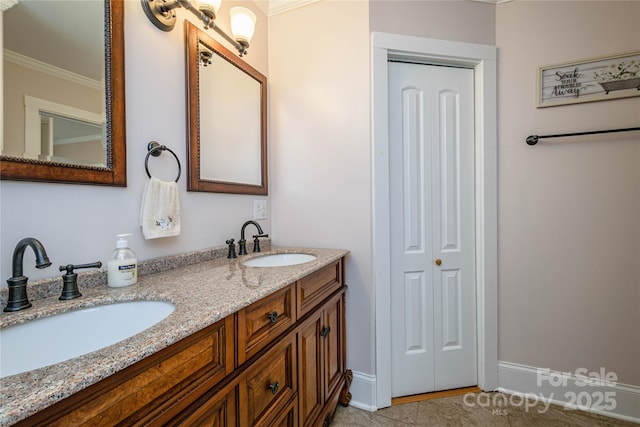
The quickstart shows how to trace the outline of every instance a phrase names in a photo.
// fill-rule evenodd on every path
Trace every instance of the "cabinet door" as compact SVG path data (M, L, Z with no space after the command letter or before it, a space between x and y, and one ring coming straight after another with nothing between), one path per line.
M268 351L247 369L240 383L240 403L242 418L241 425L256 425L263 424L267 420L273 419L275 413L279 413L294 397L297 391L296 348L295 344L296 334L291 333Z
M322 370L323 362L322 350L323 344L321 335L323 318L321 310L306 321L301 327L298 333L298 377L300 381L299 394L299 425L303 427L309 425L311 425L322 409L324 403L323 388L323 374Z
M297 399L293 399L290 403L284 410L277 415L273 421L270 421L263 425L270 427L293 427L298 426L297 419L297 411L298 403Z
M166 425L177 426L191 426L234 427L238 425L238 387L237 382L234 382L216 393L208 393L197 401L179 417Z
M343 376L345 359L344 356L344 313L343 301L344 292L342 292L330 300L324 307L323 314L323 324L321 334L323 340L324 354L324 395L326 400L333 393L335 389L341 382Z

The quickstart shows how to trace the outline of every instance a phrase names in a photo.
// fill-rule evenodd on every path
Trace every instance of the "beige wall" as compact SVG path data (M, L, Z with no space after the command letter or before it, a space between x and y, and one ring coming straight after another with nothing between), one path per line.
M397 0L373 0L370 4L370 27L371 31L383 32L456 41L495 45L495 4L456 0L433 1Z
M375 356L373 350L373 300L371 254L371 182L369 98L369 58L368 3L361 1L322 1L293 11L271 17L269 32L270 73L271 183L273 202L272 236L275 243L290 245L346 248L352 252L347 260L346 279L348 285L347 308L348 365L355 371L373 373Z
M540 109L535 108L536 73L539 66L619 53L640 49L640 2L584 1L550 2L516 1L497 5L497 41L499 56L499 357L503 361L572 372L581 367L594 371L601 367L618 374L620 382L640 385L640 136L636 133L585 137L540 143L534 147L527 146L523 140L530 134L547 134L637 126L640 122L640 97Z
M95 141L67 144L54 145L54 156L70 159L76 159L95 164L104 164L105 160L105 151L101 140Z
M138 0L126 0L125 5L125 57L127 168L127 188L97 186L0 181L0 273L2 286L11 275L11 254L16 243L23 237L32 236L42 241L54 265L106 260L114 247L116 233L134 233L128 242L141 260L216 246L222 246L227 238L239 238L241 224L253 216L253 199L265 197L186 192L186 134L185 55L183 19L198 22L192 14L183 9L179 10L176 28L168 33L155 28L146 17ZM144 166L147 142L155 140L170 147L178 156L183 166L183 175L179 182L182 213L182 234L177 237L145 241L140 231L138 220L142 192L147 179ZM250 8L259 16L256 31L246 62L268 76L267 45L267 18L252 1L224 1L218 24L227 29L228 9L238 3ZM175 162L171 155L150 159L150 169L159 179L174 180L176 172ZM30 280L60 275L53 267L42 270L35 269L32 255L28 250L25 254L25 274ZM266 232L270 232L270 219L261 222ZM224 43L215 33L210 33Z

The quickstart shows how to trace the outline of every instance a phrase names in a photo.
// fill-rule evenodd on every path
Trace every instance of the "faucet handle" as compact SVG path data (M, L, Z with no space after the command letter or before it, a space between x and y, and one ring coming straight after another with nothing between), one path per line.
M253 252L261 252L259 237L269 237L269 235L267 234L259 234L253 236L254 242Z
M226 241L226 244L228 244L228 254L227 258L231 259L236 258L237 258L237 255L236 255L234 239L230 239Z
M67 274L74 274L74 269L93 268L100 268L102 265L101 261L97 261L97 262L85 264L75 265L69 264L65 266L60 266L59 269L61 272L65 270L67 271Z
M91 268L100 268L102 265L101 260L96 262L87 264L81 264L77 265L69 264L65 266L60 266L59 271L67 271L62 277L63 281L63 286L62 293L58 300L69 300L83 296L78 290L77 278L78 274L74 272L74 269Z

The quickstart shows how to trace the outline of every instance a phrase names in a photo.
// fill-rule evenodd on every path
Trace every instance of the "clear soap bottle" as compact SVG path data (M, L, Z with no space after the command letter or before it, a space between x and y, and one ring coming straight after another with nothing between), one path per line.
M116 243L116 248L112 253L107 263L108 287L123 287L132 285L137 282L137 260L135 255L132 250L128 247L128 243L126 237L132 234L119 234Z

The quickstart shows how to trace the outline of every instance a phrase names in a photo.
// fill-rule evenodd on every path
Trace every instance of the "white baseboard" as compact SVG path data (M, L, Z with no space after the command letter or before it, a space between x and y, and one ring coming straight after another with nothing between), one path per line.
M375 375L367 374L353 371L353 380L350 389L352 395L352 399L350 405L356 408L372 412L377 410L376 403L376 379Z
M498 365L499 391L509 394L528 395L545 402L549 402L569 408L578 409L633 422L640 423L640 387L636 386L620 384L606 376L610 373L599 372L597 377L584 372L585 376L561 372L501 361Z

